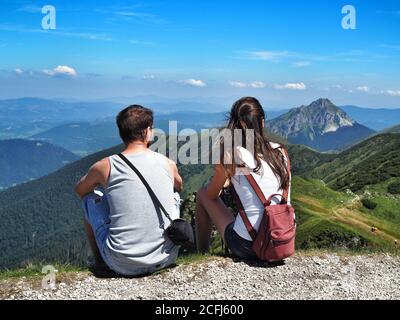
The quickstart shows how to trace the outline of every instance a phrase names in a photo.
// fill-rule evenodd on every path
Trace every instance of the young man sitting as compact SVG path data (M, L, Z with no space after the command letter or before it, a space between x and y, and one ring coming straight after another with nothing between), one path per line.
M75 188L76 193L83 199L85 212L85 227L92 252L98 264L105 263L112 271L125 276L135 276L151 273L175 263L179 249L165 236L164 231L168 226L168 220L160 221L161 217L146 188L140 179L124 161L117 155L113 155L98 162L91 167L87 175L82 178ZM153 119L153 112L145 107L135 105L122 110L116 118L120 136L125 145L125 149L122 153L140 172L150 185L164 207L172 216L177 213L178 200L174 192L182 190L182 180L178 172L176 164L161 154L151 151L148 147L152 137ZM100 187L104 190L104 196L94 191Z

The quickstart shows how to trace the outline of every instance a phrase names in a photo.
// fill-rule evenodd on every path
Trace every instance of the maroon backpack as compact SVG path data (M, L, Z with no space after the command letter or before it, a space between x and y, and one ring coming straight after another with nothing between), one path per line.
M267 200L252 174L244 175L259 199L264 205L265 210L263 216L258 232L254 229L245 212L242 204L233 187L233 194L241 217L253 241L253 249L257 256L261 261L272 262L276 262L281 261L293 255L295 251L295 239L296 231L295 212L293 207L288 204L289 186L284 190L283 194L273 194ZM282 200L280 204L276 205L271 205L271 199L276 196L282 196ZM284 150L287 157L288 171L290 175L290 163L286 150Z

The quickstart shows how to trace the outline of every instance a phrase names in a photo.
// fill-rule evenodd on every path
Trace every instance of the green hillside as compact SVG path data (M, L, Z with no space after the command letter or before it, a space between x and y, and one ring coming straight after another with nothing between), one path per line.
M391 178L400 176L400 134L388 134L377 135L341 153L334 157L329 161L318 166L310 172L306 173L306 176L317 179L321 179L330 187L336 190L344 190L349 189L354 192L362 190L366 186L381 183Z
M329 161L336 156L332 154L320 153L308 147L301 145L289 145L288 150L290 157L293 174L298 175L308 172L314 168L328 161Z

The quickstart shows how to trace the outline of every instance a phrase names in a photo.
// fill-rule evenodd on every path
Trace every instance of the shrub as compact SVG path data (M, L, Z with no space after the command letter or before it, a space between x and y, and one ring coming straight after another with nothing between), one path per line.
M388 185L388 192L394 195L396 195L400 194L400 182L394 182Z
M367 247L368 246L368 242L365 238L350 231L336 229L332 229L325 230L319 233L313 235L309 235L302 243L298 244L299 248L304 250L315 249L335 249L343 248L355 250Z
M377 207L377 203L369 199L365 198L361 200L362 203L364 207L368 209L373 210Z

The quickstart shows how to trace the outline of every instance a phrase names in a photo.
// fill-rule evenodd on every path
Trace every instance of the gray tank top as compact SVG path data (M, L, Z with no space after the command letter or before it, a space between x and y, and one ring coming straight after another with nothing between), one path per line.
M105 191L110 209L110 223L109 234L105 248L105 253L113 265L114 270L123 274L132 274L133 270L143 271L161 268L167 266L169 261L174 262L177 256L179 248L172 243L164 234L164 230L160 227L161 221L151 198L146 188L136 174L116 155L109 157L110 165L110 173L108 185ZM168 159L164 156L149 150L149 151L125 156L138 168L168 212L174 212L175 201L173 187L174 181L171 175ZM166 228L170 224L167 218L162 215Z

